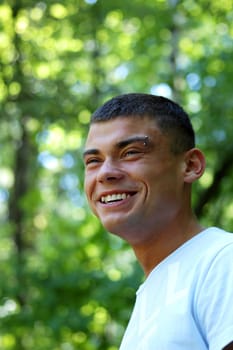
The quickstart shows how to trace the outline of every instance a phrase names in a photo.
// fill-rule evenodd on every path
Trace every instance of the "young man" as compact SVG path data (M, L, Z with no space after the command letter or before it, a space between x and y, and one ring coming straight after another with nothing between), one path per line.
M84 155L85 167L85 189L89 203L93 211L108 231L121 237L131 245L147 277L137 292L135 307L119 350L233 350L233 235L215 227L205 228L199 223L191 208L191 188L194 181L200 178L204 171L205 165L204 155L195 145L194 133L188 116L179 105L163 97L144 94L126 94L114 98L107 102L94 113L92 117Z

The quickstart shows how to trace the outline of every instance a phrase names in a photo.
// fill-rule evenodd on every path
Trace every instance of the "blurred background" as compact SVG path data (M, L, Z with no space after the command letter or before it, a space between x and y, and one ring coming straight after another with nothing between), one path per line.
M203 225L217 225L233 232L233 87L233 8L231 0L186 0L182 1L176 0L78 0L9 0L0 2L0 214L0 350L117 350L134 303L135 291L143 279L142 271L129 247L117 237L107 234L89 211L83 191L83 174L82 151L91 113L107 99L117 94L128 92L145 92L173 98L183 106L190 115L197 135L197 145L203 149L207 157L207 171L194 188L193 206Z

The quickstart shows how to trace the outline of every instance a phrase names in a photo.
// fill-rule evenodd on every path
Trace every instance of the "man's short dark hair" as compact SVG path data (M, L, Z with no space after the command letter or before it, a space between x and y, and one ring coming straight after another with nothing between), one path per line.
M195 136L193 128L188 115L181 106L167 98L159 96L141 93L130 93L117 96L111 99L105 103L94 112L91 118L91 123L102 122L108 121L120 117L143 117L147 116L154 119L161 132L171 137L171 149L174 154L185 152L195 146Z

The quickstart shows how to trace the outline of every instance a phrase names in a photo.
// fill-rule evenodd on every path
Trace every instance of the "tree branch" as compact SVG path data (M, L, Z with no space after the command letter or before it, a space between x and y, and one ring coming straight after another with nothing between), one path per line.
M231 151L227 153L226 153L220 165L216 170L214 174L213 180L211 184L206 190L202 192L197 203L195 207L195 212L198 217L201 217L203 214L205 205L218 195L220 191L221 184L224 178L228 175L231 170L233 166L233 162L232 151Z

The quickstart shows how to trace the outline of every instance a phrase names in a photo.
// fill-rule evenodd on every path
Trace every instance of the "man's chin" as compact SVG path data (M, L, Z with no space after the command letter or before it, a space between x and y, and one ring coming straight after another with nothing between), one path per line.
M127 231L127 225L122 224L124 223L116 222L103 222L102 220L102 223L105 229L109 232L113 234L118 236L122 236L122 233Z
M128 224L129 223L122 222L118 222L116 223L103 223L104 228L110 233L117 236L130 243L130 242L134 240L134 236L138 234L137 233L135 227L133 229L133 226Z

